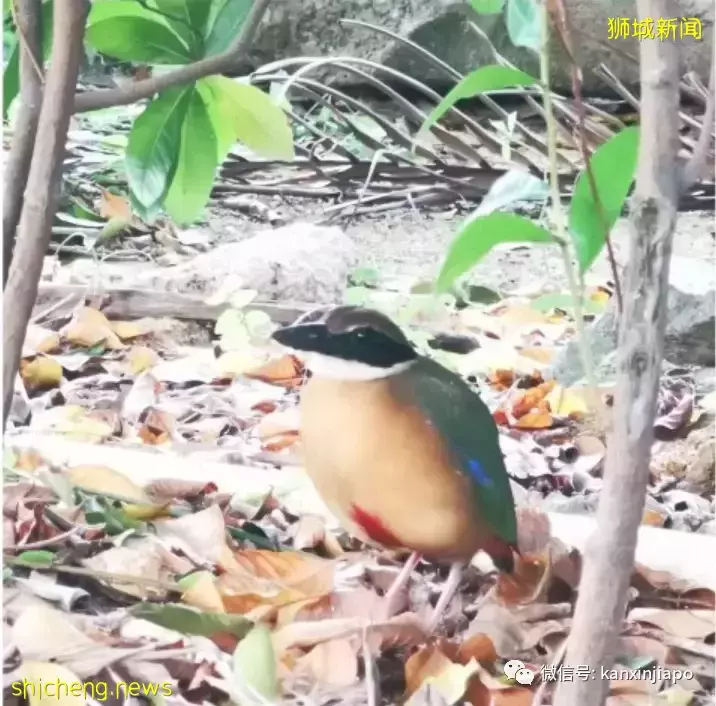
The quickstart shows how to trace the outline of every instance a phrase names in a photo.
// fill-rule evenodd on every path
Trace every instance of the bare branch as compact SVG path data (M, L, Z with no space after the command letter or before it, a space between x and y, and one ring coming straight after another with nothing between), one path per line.
M610 668L625 613L629 583L633 567L637 534L643 511L664 340L668 278L678 194L677 159L679 143L679 67L677 42L644 41L640 43L641 113L641 138L636 188L632 203L630 223L632 236L631 251L626 274L626 289L619 337L617 387L613 415L613 426L597 519L598 530L588 543L576 610L565 663L571 666L586 665L593 670L594 680L558 683L554 706L603 706L610 680L601 678L601 667ZM637 0L639 18L678 16L678 9L671 0Z
M271 0L254 0L252 7L239 33L227 51L217 56L204 59L170 72L126 85L119 88L88 91L75 95L74 114L121 105L129 105L139 100L147 98L173 87L186 84L208 76L230 70L247 51L250 46L259 25Z
M36 141L32 155L22 209L17 230L17 244L11 265L3 302L3 385L4 389L3 422L6 420L13 394L15 378L27 326L36 297L45 253L51 236L51 225L57 208L57 194L61 176L62 161L82 53L84 28L89 5L87 0L55 0L53 12L53 51L39 117Z
M703 173L712 151L711 143L715 117L716 95L716 39L714 37L712 47L712 60L710 77L703 119L698 139L690 158L684 166L681 184L681 193L685 192L691 186L703 177Z
M42 97L42 28L41 24L42 10L41 0L15 0L13 16L17 27L19 59L19 105L15 123L12 144L6 170L3 200L3 287L6 284L15 240L16 230L22 208L24 186L27 180L37 128L37 124Z

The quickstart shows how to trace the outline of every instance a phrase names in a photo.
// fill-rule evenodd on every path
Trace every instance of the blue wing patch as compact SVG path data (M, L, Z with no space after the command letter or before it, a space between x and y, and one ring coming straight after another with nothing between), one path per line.
M471 477L479 484L485 487L490 487L494 485L492 478L487 474L478 460L470 459L468 462L468 467Z

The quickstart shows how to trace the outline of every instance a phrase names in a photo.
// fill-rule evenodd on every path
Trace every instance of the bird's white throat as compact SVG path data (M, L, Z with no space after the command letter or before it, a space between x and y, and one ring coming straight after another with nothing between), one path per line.
M320 353L295 351L297 357L303 360L304 364L316 377L336 380L355 381L366 381L384 378L405 371L414 361L400 363L388 368L376 367L356 361L351 361L324 355Z

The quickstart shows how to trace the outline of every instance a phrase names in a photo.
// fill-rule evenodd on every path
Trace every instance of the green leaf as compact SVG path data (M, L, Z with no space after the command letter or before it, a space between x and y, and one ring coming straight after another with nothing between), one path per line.
M473 217L483 216L516 202L525 201L538 201L546 199L548 195L548 186L546 182L527 172L519 170L510 170L495 180L477 209L472 213Z
M208 201L213 184L218 162L217 140L208 110L200 93L195 88L191 94L182 129L181 144L176 169L164 202L167 213L180 225L186 225L195 220Z
M212 124L217 144L217 163L222 163L237 140L235 131L231 121L225 121L221 109L221 101L222 91L221 87L214 84L209 80L203 79L197 82L196 86L207 108Z
M499 14L502 10L505 0L471 0L471 5L474 11L479 14Z
M54 561L55 557L54 553L46 550L32 550L21 553L17 558L18 561L28 565L35 566L39 568L47 568L51 567Z
M514 45L531 49L538 53L540 52L542 37L542 23L540 15L540 5L534 0L508 0L506 16L507 29L510 39Z
M129 136L125 158L128 181L133 201L141 208L151 209L164 198L172 181L177 164L181 141L182 126L193 90L193 86L187 86L167 90L154 99L135 121Z
M442 100L428 117L420 128L421 133L434 124L460 100L478 95L486 92L498 90L513 86L528 86L536 84L538 80L518 69L496 65L489 65L478 69L465 76Z
M154 0L156 6L159 10L172 18L177 18L179 24L184 24L192 29L201 36L204 35L212 4L211 0Z
M226 51L239 32L253 4L252 0L215 0L212 4L212 12L208 24L210 28L206 35L205 46L205 56L213 56Z
M3 82L3 119L7 119L10 106L19 92L19 48L16 40L4 71ZM52 0L46 0L42 6L42 44L43 60L47 60L50 55L52 46L53 8Z
M233 655L233 671L234 681L241 698L240 703L256 704L261 703L275 703L278 695L278 682L276 670L276 658L269 628L262 624L258 624L252 629L237 646Z
M85 35L86 41L98 51L111 57L125 61L153 64L188 64L195 58L189 47L174 30L168 21L159 14L146 9L134 0L95 0L92 4Z
M548 231L525 218L512 214L496 213L484 217L468 220L462 227L453 241L437 279L436 288L438 292L446 292L455 280L469 270L497 244L508 242L524 242L553 243L553 238Z
M215 106L220 119L233 127L235 137L258 155L268 159L292 160L294 156L293 136L289 122L285 114L272 100L267 94L252 85L240 83L222 76L216 76L205 80L214 91Z
M620 215L633 180L637 163L639 136L639 128L628 126L600 146L591 156L590 164L607 230L611 229ZM569 216L569 228L574 244L581 273L586 272L599 254L605 242L603 226L590 186L588 175L584 169L580 174L576 182L571 201Z
M552 293L543 295L531 301L530 306L536 310L542 312L548 312L555 309L561 309L573 316L574 304L573 298L570 294L562 293ZM582 314L595 315L602 313L604 307L597 303L587 298L583 298L582 303Z
M188 607L175 604L164 604L140 603L130 609L130 613L135 617L143 619L172 630L185 634L210 637L218 633L226 632L241 638L251 631L254 625L251 621L243 616L234 614L204 612Z

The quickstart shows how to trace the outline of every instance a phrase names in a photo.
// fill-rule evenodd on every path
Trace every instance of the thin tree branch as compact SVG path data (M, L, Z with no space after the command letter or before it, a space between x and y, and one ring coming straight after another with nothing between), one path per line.
M714 127L716 96L716 37L712 41L712 61L705 109L698 139L691 156L684 166L680 188L681 193L685 192L695 183L701 179L711 152L712 135Z
M601 678L601 670L613 666L619 632L623 623L639 527L644 505L664 342L669 269L678 198L679 100L678 42L645 41L640 43L641 115L641 135L636 187L632 202L630 222L632 241L626 276L625 306L619 333L617 385L613 415L613 434L609 444L604 480L597 516L597 530L586 547L582 579L565 661L569 665L587 665L591 670L592 680L558 683L553 706L603 706L609 689L609 680ZM672 0L636 0L639 18L678 16L678 9Z
M62 162L79 67L82 56L84 27L89 6L87 0L54 0L53 17L53 53L48 72L37 129L37 138L32 155L17 232L17 243L4 293L3 310L3 425L6 421L13 395L15 378L28 323L36 297L45 253L51 236L51 226L57 207L57 196L61 175Z
M43 77L41 68L42 60L42 0L14 0L13 13L18 35L19 67L19 105L14 127L11 149L4 177L5 181L3 199L3 288L7 281L14 246L16 230L22 209L23 193L29 170L37 129L38 118L42 99Z
M218 56L206 58L170 72L126 85L118 88L95 90L77 94L74 103L74 114L121 105L128 105L142 99L149 98L156 94L173 87L186 84L204 77L226 71L232 68L240 58L246 54L256 33L258 27L269 5L270 0L254 0L252 7L238 35L226 51Z

